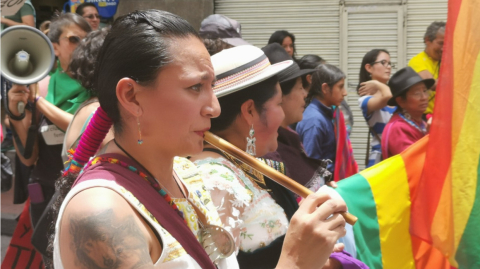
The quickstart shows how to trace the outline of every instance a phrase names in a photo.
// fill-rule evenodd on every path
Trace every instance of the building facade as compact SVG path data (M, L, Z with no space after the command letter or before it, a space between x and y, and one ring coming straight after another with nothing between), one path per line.
M323 58L329 63L340 67L347 76L348 95L347 100L354 114L354 124L351 137L355 158L363 170L366 152L368 133L368 128L358 105L358 96L356 92L361 61L365 53L374 48L387 49L391 55L391 61L396 64L396 68L392 69L392 75L397 70L406 66L409 60L424 49L423 36L429 24L434 21L446 21L447 15L447 0L380 0L376 1L356 0L262 0L214 0L215 13L223 14L240 22L242 26L242 34L245 40L259 47L266 45L271 34L277 30L286 30L295 34L297 54L298 58L306 54L317 54Z

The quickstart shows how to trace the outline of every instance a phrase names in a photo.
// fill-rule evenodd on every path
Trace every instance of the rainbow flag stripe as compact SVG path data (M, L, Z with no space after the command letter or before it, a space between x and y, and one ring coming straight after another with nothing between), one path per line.
M429 135L416 143L402 153L345 180L340 181L338 190L346 201L350 211L360 218L354 228L357 257L373 268L455 268L463 269L480 268L480 95L480 0L450 0L442 60L438 82L433 122Z
M428 140L427 136L399 155L390 158L345 180L339 181L337 190L345 200L351 213L357 216L360 220L354 226L355 242L357 250L357 258L365 263L371 268L390 268L394 269L403 268L432 268L439 269L451 267L443 255L429 244L410 234L409 230L411 215L411 200L416 194L417 186L422 174Z
M430 136L430 142L427 148L424 176L418 187L418 196L413 200L411 229L413 234L434 245L448 257L452 265L462 268L480 268L480 187L479 180L480 134L479 130L480 120L480 20L480 0L450 0L444 48L440 72L433 123Z

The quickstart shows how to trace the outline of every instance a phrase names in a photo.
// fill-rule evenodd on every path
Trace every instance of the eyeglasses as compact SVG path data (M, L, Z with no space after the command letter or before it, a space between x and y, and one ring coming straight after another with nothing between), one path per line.
M420 99L424 97L422 96L426 96L428 98L430 95L430 90L420 90L416 91L410 94L410 95L416 99Z
M68 39L69 43L73 44L77 44L81 42L80 41L83 39L78 36L65 36L60 39L63 39L65 38Z
M91 14L87 16L82 16L85 18L90 19L94 19L95 18L100 19L100 15L98 14Z
M380 61L372 62L371 65L373 65L377 63L381 63L384 67L388 67L389 64L391 66L391 68L395 68L395 64L394 64L391 62L386 60L382 60Z

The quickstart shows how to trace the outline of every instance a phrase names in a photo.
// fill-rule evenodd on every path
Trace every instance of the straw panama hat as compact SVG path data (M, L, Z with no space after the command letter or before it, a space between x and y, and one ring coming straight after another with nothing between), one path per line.
M277 74L291 65L294 61L288 60L271 65L267 57L261 49L251 45L244 45L228 49L226 49L212 56L211 59L213 65L216 78L217 79L214 86L214 91L217 97L221 97L235 92L263 81Z

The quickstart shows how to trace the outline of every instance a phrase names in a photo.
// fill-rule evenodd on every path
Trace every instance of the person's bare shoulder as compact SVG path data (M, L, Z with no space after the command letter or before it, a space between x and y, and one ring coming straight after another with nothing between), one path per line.
M65 268L153 268L153 263L150 254L150 244L151 240L149 230L141 218L122 196L114 191L107 188L90 188L79 193L72 198L65 209L60 226L60 241L61 259Z

